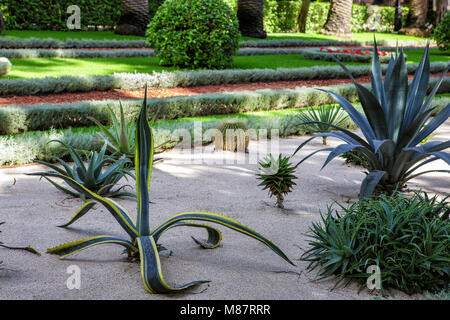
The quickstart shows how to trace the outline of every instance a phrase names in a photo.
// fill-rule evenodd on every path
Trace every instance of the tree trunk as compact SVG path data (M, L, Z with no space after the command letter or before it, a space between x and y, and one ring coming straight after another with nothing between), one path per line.
M331 0L331 4L326 23L324 27L321 31L321 33L333 35L342 35L347 36L351 34L351 26L352 4L353 0Z
M426 23L428 7L428 1L426 0L411 0L409 5L410 9L407 26L409 28L426 29Z
M448 0L437 0L436 7L436 25L438 24L445 15L447 11L448 4Z
M5 24L4 19L1 11L0 13L0 35L2 34L4 27Z
M263 0L238 0L237 16L239 21L239 28L242 35L255 38L266 38L267 34L264 30L263 23Z
M394 27L394 31L399 31L402 27L402 17L401 2L400 0L396 0L395 8Z
M298 32L305 33L306 31L307 17L310 5L311 0L303 0L301 10L298 17L298 29L297 27Z
M130 35L145 36L146 31L149 21L149 0L123 0L121 6L121 15L118 26L115 31L115 33L125 35Z

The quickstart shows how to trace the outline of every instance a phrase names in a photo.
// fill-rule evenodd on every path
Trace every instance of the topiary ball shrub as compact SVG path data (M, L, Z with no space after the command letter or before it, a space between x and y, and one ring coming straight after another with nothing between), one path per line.
M433 38L436 42L440 49L445 50L449 50L450 48L450 13L447 13L442 19L441 21L436 27L432 35Z
M357 280L361 285L362 290L371 274L367 273L369 266L376 265L380 270L380 288L382 292L397 289L409 294L421 293L427 291L434 293L447 288L450 282L450 206L449 197L440 200L436 197L430 197L425 193L416 192L410 197L403 196L399 191L390 196L382 195L377 198L359 201L347 207L339 204L339 211L329 207L327 214L321 216L321 223L314 223L307 234L310 248L300 258L311 263L306 267L310 270L318 268L318 278L325 278L333 275L338 277L338 284L345 280Z
M3 76L7 75L11 71L12 65L10 61L6 58L2 57L0 57L0 77Z
M158 9L150 23L147 32L147 38L149 43L156 52L157 56L160 60L160 65L175 66L193 69L203 68L210 69L222 69L232 66L232 57L239 47L239 27L237 18L228 5L221 0L166 0Z

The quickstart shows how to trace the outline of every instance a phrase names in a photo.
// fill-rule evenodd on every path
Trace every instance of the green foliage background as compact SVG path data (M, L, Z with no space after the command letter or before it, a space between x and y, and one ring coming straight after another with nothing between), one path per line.
M66 12L67 7L71 5L78 5L81 9L82 29L102 26L110 28L116 25L120 16L120 0L0 0L0 9L4 14L6 21L6 30L67 30L66 21L69 16ZM296 30L297 17L301 7L301 1L286 1L264 0L264 25L267 32L289 32ZM393 30L395 8L373 6L367 7L353 4L352 23L352 32L368 31L364 25L370 17L370 11L380 15L380 31L388 32ZM307 21L307 33L317 33L325 23L330 3L314 1L311 5ZM164 0L149 0L150 17L153 17L157 10ZM235 13L237 9L237 0L223 0L230 6ZM405 7L401 11L405 23L409 9Z

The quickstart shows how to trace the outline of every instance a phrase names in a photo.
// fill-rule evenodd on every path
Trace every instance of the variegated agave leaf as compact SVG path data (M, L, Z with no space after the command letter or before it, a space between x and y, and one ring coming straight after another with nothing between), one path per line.
M117 203L109 199L96 194L86 188L73 178L67 179L74 185L76 190L92 200L84 204L71 220L61 227L67 227L89 212L97 202L103 205L113 216L130 236L131 240L126 240L107 235L92 237L64 244L47 250L47 252L58 255L63 258L90 247L105 243L123 246L131 257L139 257L141 265L141 275L145 288L152 293L169 293L183 290L209 281L195 281L176 287L172 287L167 284L162 274L159 252L163 247L157 243L165 231L178 227L189 227L204 228L207 232L207 237L205 241L193 239L200 247L207 249L217 248L220 244L222 237L220 231L213 227L204 223L212 223L219 224L258 240L264 244L286 261L293 264L280 248L268 239L246 226L234 220L216 213L204 212L187 212L176 215L152 230L150 224L149 191L153 160L154 149L152 132L147 120L147 102L145 98L137 123L135 138L135 158L137 201L137 220L133 220L128 212Z

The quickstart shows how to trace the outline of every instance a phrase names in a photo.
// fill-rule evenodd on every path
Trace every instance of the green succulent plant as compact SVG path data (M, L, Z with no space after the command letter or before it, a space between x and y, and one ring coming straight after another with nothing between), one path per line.
M311 123L306 126L309 131L320 131L318 132L328 131L330 127L326 125L317 122L325 122L331 124L335 126L339 126L345 121L349 118L347 112L343 111L341 107L337 106L330 106L324 105L317 108L309 108L302 112L297 115L298 120L305 124L307 122L318 121L314 123ZM322 136L323 144L327 146L327 136Z
M450 226L449 219L450 209L449 196L440 200L437 196L430 197L424 192L416 192L410 197L403 196L399 191L389 196L383 195L373 198L366 198L347 206L337 203L338 208L329 205L327 212L321 216L321 223L313 223L307 235L309 248L301 255L301 260L309 262L307 269L311 271L317 269L317 279L321 279L333 276L337 277L336 286L343 281L349 282L355 280L361 284L361 289L365 289L367 279L371 274L367 272L367 268L372 265L379 266L381 273L381 290L399 289L409 294L420 293L426 290L437 292L448 288L450 276Z
M280 154L276 160L271 154L266 158L259 162L260 168L260 173L257 175L261 182L258 186L262 186L264 190L268 190L270 197L275 196L277 200L276 203L279 208L283 208L284 196L291 192L294 185L297 184L292 180L296 179L295 172L295 167L290 162L290 157L284 157Z
M88 118L97 124L101 132L97 134L107 143L107 150L112 154L120 156L118 157L125 155L128 159L132 160L134 159L135 127L134 123L128 123L125 118L122 103L119 103L120 111L120 123L118 120L112 108L108 106L113 125L109 128L104 126L96 119L92 117ZM155 150L177 141L169 140L155 147ZM163 152L160 151L155 151L155 155ZM156 162L162 159L158 158L153 160ZM132 165L132 161L128 163ZM156 114L160 111L158 110Z
M248 125L244 121L237 119L227 119L221 121L217 124L216 128L221 134L221 140L216 137L214 139L214 143L217 150L226 150L235 152L238 151L243 151L248 152L249 141L249 137L247 133L248 129Z
M431 170L415 173L421 166L440 159L450 165L450 154L442 151L450 147L450 141L434 141L419 145L421 141L435 131L450 116L450 103L431 119L434 108L429 107L433 98L450 67L445 70L425 101L430 74L429 45L425 47L425 52L409 88L407 71L403 51L391 58L387 68L384 83L382 77L382 71L375 42L371 76L372 92L365 87L357 83L349 71L342 63L338 62L349 75L357 88L358 95L365 114L360 112L343 97L328 90L321 90L329 93L342 107L360 129L364 138L343 128L326 122L314 121L303 123L307 125L314 123L326 125L339 131L335 132L322 132L308 139L298 147L294 154L309 142L318 137L334 137L346 142L334 148L326 148L315 151L301 160L298 165L318 152L325 151L330 152L322 168L326 166L330 161L342 154L357 151L368 163L362 162L367 172L360 189L360 198L370 197L373 193L385 192L390 194L397 188L402 191L410 179L429 172L450 172L450 170Z
M118 161L113 157L105 156L107 146L106 142L99 153L95 152L90 156L87 157L87 167L86 167L80 154L72 147L59 140L51 140L62 144L67 150L74 164L71 168L66 162L59 158L56 159L63 168L53 164L38 160L34 161L53 169L52 171L28 173L26 175L39 176L43 177L60 190L74 197L89 198L91 195L81 192L77 192L79 183L89 190L102 196L117 197L126 196L135 197L135 194L123 190L126 186L114 189L114 186L123 178L130 177L134 179L134 176L126 166L129 161L124 154ZM48 177L59 178L65 181L74 191L69 190ZM106 167L107 163L110 166Z
M153 134L146 118L147 112L146 94L136 127L135 156L136 186L137 194L137 217L136 222L125 209L115 202L92 192L74 179L69 178L77 191L94 200L85 204L65 226L70 225L84 215L92 208L92 204L96 202L100 203L109 211L130 237L130 240L123 239L108 235L96 236L64 244L47 250L47 252L64 258L80 251L99 244L117 244L123 246L130 257L139 259L141 264L141 274L145 289L151 293L169 293L183 290L210 281L193 281L178 287L170 287L163 278L159 253L163 248L159 243L159 239L164 232L173 228L186 226L206 229L208 237L206 241L194 239L195 243L206 249L218 248L222 238L221 232L210 225L197 223L194 221L201 221L219 224L249 236L263 243L283 259L292 264L288 257L272 242L258 233L234 220L216 213L204 212L184 212L174 216L155 228L151 229L150 210L149 204L150 198L149 188L152 170L154 149L153 140Z
M111 128L109 129L101 124L98 120L92 117L88 118L97 124L101 131L102 132L98 134L106 141L108 151L114 154L125 155L131 159L134 157L134 129L132 125L128 123L125 119L122 103L119 103L120 109L120 123L118 120L112 108L108 106L108 107L113 124Z

